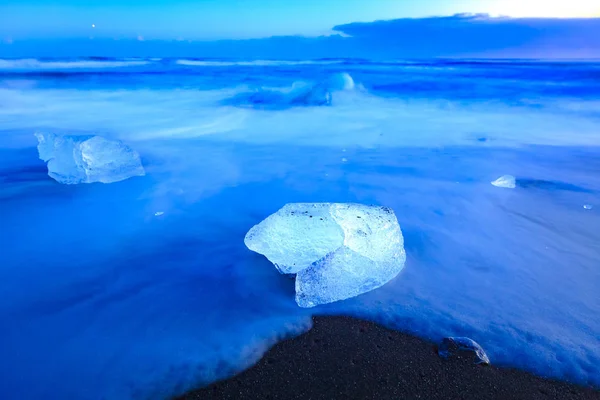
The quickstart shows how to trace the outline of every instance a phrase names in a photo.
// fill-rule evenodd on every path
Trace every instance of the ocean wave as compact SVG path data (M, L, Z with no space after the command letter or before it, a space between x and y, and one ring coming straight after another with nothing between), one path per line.
M116 61L78 60L79 61L42 61L35 59L20 59L8 60L0 60L0 70L54 70L77 69L93 69L114 68L131 67L148 65L151 62L142 60Z
M180 59L175 62L179 65L190 66L221 67L232 66L285 66L308 65L325 65L342 64L344 60L303 60L299 61L281 60L264 60L242 61L230 61L202 60Z

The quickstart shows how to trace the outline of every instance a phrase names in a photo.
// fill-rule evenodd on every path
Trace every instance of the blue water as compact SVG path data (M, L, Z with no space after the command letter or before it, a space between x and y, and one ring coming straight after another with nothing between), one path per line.
M232 374L254 363L274 342L310 329L310 314L342 314L366 318L437 341L446 336L470 336L484 347L493 364L517 367L543 375L600 387L600 339L600 64L578 63L451 61L404 61L324 60L309 62L206 60L0 60L0 326L0 391L6 399L163 399ZM382 204L394 209L404 234L407 255L406 270L384 287L356 298L308 310L295 305L293 281L283 276L263 257L246 249L242 239L249 228L287 203L324 201ZM141 154L147 175L112 184L61 185L49 178L35 147L37 130L65 133L92 133L123 140ZM287 102L285 96L260 96L261 102L253 103L247 93L287 93L295 82L314 86L341 72L353 76L355 88L332 92L331 104ZM489 183L505 173L518 177L515 190L494 187Z

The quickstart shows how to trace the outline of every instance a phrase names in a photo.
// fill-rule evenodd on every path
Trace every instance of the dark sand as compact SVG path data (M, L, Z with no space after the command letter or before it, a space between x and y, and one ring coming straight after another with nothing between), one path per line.
M179 400L206 399L329 399L526 399L600 399L600 391L542 378L520 371L473 364L466 360L443 360L438 357L434 344L412 336L387 329L373 323L344 317L315 317L314 328L304 335L277 344L254 366L235 377L187 394Z

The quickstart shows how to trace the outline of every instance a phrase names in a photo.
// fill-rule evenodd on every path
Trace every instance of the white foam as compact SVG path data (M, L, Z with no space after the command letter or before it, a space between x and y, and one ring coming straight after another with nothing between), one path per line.
M330 65L342 63L344 61L328 60L306 60L300 61L278 60L265 60L243 61L220 61L198 60L181 59L176 61L176 64L188 66L220 67L237 66L284 66L307 65Z
M147 61L64 61L42 61L35 59L27 59L5 60L0 59L0 70L57 70L80 69L95 69L116 68L142 66L150 63Z
M213 134L215 139L234 140L249 143L292 143L300 145L333 146L341 148L350 144L361 147L451 145L480 146L467 131L495 139L489 146L542 145L557 145L584 146L597 144L597 123L584 115L566 115L552 107L537 109L511 108L501 104L461 104L445 101L391 98L379 97L361 90L335 92L331 107L294 108L272 112L223 106L223 101L248 88L239 87L215 90L108 90L32 89L0 88L0 117L3 129L18 129L27 128L32 131L49 127L63 131L87 129L112 133L118 138L127 141L157 138L187 138ZM17 137L3 138L0 134L0 145L22 145ZM511 130L502 125L509 117Z

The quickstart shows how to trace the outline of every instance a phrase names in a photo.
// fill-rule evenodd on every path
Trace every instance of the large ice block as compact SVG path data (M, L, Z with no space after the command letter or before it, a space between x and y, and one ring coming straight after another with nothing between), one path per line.
M226 104L245 107L268 109L284 109L292 107L309 106L324 106L331 105L331 93L324 85L312 85L299 83L292 86L291 90L282 90L261 88L247 93L241 93L232 98L225 101Z
M90 135L84 136L63 136L50 133L35 133L38 140L38 151L40 159L47 162L48 175L57 181L64 184L93 183L93 182L110 183L117 182L135 176L143 176L145 172L138 153L118 140L112 140L97 136Z
M355 86L355 82L349 74L345 73L340 73L333 75L322 81L317 83L299 82L295 82L290 89L258 88L250 92L240 93L232 98L225 100L225 104L230 105L266 109L284 109L293 107L310 106L328 106L332 105L333 92L354 90Z
M245 243L249 249L264 255L274 264L280 272L287 274L296 274L296 302L302 307L311 307L353 297L380 287L396 276L403 268L405 261L405 254L401 229L392 210L384 207L337 203L296 203L287 205L251 229L246 236Z

